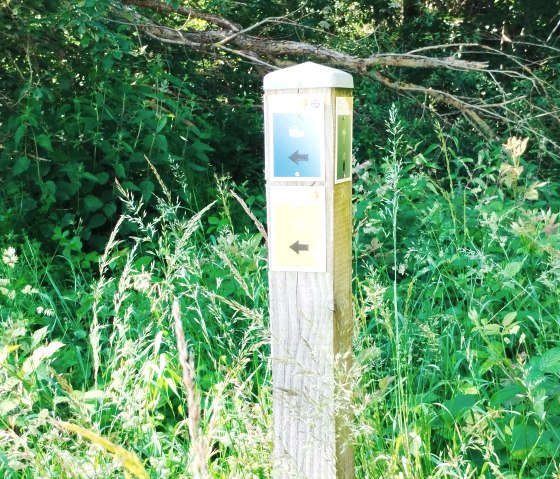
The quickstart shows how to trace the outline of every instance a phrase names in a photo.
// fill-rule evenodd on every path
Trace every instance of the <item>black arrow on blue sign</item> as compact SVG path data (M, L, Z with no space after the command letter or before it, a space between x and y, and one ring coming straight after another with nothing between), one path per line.
M299 252L302 251L309 251L309 245L307 244L301 244L298 239L296 242L291 245L290 244L290 249L292 249L295 253L299 255Z
M290 161L291 160L297 165L302 161L308 161L308 154L301 154L300 155L299 150L297 150L289 156Z

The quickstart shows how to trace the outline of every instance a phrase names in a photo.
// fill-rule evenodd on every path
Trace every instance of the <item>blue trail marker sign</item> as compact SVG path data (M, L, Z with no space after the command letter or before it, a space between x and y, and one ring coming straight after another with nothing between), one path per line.
M351 291L352 269L352 184L351 180L352 146L352 77L348 73L312 63L306 63L267 74L264 79L265 137L269 255L269 271L274 444L272 479L354 479L354 463L349 424L351 414L350 395L337 393L351 389L345 372L350 369L353 324Z
M270 111L271 135L273 174L274 179L289 181L310 180L324 180L324 97L320 95L279 95L270 97L269 101Z

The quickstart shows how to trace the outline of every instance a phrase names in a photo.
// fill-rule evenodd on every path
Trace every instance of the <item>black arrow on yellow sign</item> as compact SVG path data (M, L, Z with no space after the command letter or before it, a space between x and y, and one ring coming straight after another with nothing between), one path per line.
M291 245L290 244L290 249L292 249L295 253L299 255L299 252L302 251L309 251L309 245L307 244L301 244L298 239L296 242Z

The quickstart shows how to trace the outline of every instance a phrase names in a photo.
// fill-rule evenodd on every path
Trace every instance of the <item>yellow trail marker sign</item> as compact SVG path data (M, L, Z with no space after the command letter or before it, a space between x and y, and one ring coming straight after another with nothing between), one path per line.
M271 221L269 241L270 245L270 269L277 271L295 271L326 272L325 187L270 186L269 194Z

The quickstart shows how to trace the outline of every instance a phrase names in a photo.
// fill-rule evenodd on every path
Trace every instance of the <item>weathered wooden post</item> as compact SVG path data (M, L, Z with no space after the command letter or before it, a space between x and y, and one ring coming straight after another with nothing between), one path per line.
M349 365L352 339L351 264L351 240L352 236L351 197L352 76L345 72L308 62L271 73L264 77L267 202L269 246L270 315L271 319L274 434L273 479L350 479L354 477L353 452L348 440L349 409L338 397L339 380L335 380L336 371Z

